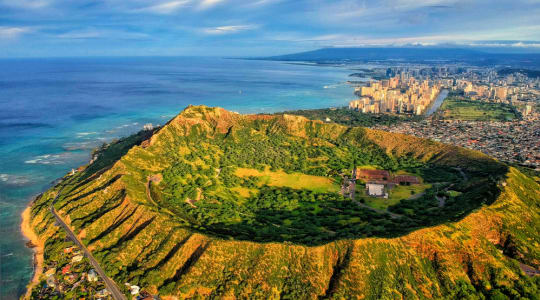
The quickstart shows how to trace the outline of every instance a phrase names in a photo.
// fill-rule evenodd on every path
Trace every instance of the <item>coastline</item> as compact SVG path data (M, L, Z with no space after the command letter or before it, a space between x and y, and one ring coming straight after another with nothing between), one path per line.
M39 278L43 271L44 253L44 244L39 238L32 228L31 223L31 207L34 201L31 201L25 209L21 215L22 219L21 226L21 231L24 237L29 240L26 244L27 247L32 249L33 253L33 275L31 280L26 287L26 291L22 299L30 299L32 289L35 285L39 283Z
M128 136L139 131L144 123L162 124L178 114L180 110L189 104L206 104L210 106L224 106L245 113L276 112L292 108L320 108L343 105L351 98L350 88L322 89L322 86L345 81L350 72L346 69L337 68L293 66L275 62L261 64L256 61L228 60L225 68L221 58L172 58L169 63L159 59L149 58L152 63L136 60L126 68L124 60L112 60L105 66L96 61L81 63L84 59L75 59L72 63L61 60L35 65L33 60L16 62L13 66L30 64L37 68L46 68L58 73L60 77L73 75L65 66L74 67L77 79L86 84L97 84L97 88L109 88L109 83L95 80L95 76L105 75L112 80L118 76L102 70L115 69L126 76L136 74L132 79L135 84L143 85L153 84L161 89L176 93L178 86L175 82L178 78L186 83L185 90L193 89L193 93L178 93L178 98L159 97L151 101L132 102L134 98L147 99L146 90L133 90L123 86L111 91L110 97L91 98L94 105L71 106L72 98L86 99L88 92L82 89L74 89L72 95L65 96L63 84L40 84L36 87L20 86L20 91L31 95L16 106L29 114L13 122L25 122L31 117L41 121L34 124L25 124L35 133L23 139L19 138L19 132L27 127L15 127L7 133L9 147L0 149L0 156L10 164L1 167L0 174L20 174L28 175L29 182L23 186L11 185L4 190L5 183L0 179L0 197L15 208L0 224L6 228L11 228L16 238L5 241L16 255L2 257L2 262L18 269L24 279L24 283L17 278L2 283L0 299L5 294L15 297L24 296L25 288L34 277L36 260L35 249L27 250L25 244L30 238L21 232L22 212L36 195L49 189L53 180L88 162L91 150L105 141ZM42 110L25 109L34 108L32 99L48 93L59 94L56 100L58 107ZM25 68L20 72L13 68L7 68L8 74L15 74L40 82L48 83L48 77ZM267 74L267 83L257 91L257 97L251 99L251 94L247 92L259 81L260 74L270 66L276 70ZM162 81L162 75L154 73L154 65L159 63L168 71L164 73L172 81ZM5 100L8 105L16 102L7 94L0 93L0 100ZM94 114L101 116L99 105L108 107L109 113L98 118L93 118ZM221 95L219 99L209 99L206 93L216 91ZM124 105L109 106L110 98L119 103L131 103L128 107ZM230 68L243 77L228 76L224 81L224 74L230 74ZM28 145L33 146L32 151L9 151L12 147L25 150ZM283 85L282 80L302 82L298 85ZM43 136L54 136L50 143L42 143ZM27 223L39 226L38 220L32 216ZM56 113L63 114L67 118L48 118ZM284 92L279 102L275 101L276 94ZM305 72L300 80L297 75L298 71ZM205 86L205 92L198 92L200 86ZM179 68L188 72L175 73ZM190 72L198 73L194 79ZM45 235L39 234L40 238L45 240ZM239 90L245 91L240 96Z

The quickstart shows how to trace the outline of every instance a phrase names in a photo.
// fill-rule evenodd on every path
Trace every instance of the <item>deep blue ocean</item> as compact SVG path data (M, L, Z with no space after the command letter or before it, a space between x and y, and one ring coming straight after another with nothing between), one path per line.
M32 198L49 187L54 180L72 169L88 162L91 150L104 142L139 131L145 123L163 124L190 104L202 104L221 107L242 113L263 113L304 108L318 108L347 105L354 97L352 87L345 83L351 71L344 67L293 64L280 62L210 58L148 58L76 58L54 59L20 59L0 60L0 299L13 299L22 294L32 274L32 251L25 247L25 240L20 232L20 214Z

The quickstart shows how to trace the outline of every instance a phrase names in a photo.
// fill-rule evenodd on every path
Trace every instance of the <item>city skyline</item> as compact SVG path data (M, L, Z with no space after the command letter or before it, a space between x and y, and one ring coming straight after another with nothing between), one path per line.
M254 56L283 54L325 47L373 47L406 46L471 47L511 52L540 52L540 25L537 20L540 10L540 2L531 0L507 1L490 1L424 0L420 1L394 0L371 2L364 1L262 0L250 2L231 0L89 1L34 0L12 1L0 1L0 57L102 56L200 55L205 56Z

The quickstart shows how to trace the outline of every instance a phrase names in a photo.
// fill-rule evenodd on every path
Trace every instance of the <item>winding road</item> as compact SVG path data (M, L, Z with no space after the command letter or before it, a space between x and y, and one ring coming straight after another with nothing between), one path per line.
M96 260L91 253L78 238L75 234L58 214L54 207L56 201L60 195L63 188L63 186L54 198L50 207L50 212L55 218L57 222L66 232L68 236L79 248L89 260L91 264L99 275L103 280L107 289L115 300L128 300L125 296L120 290L114 281L109 278Z

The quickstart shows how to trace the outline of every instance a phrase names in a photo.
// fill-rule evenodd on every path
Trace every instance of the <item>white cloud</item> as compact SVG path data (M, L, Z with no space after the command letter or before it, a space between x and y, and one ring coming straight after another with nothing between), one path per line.
M250 1L244 4L245 7L256 7L268 5L274 4L285 1L283 0L260 0L256 1Z
M0 39L11 39L16 38L24 34L28 33L32 31L32 29L27 27L10 27L0 26Z
M474 42L466 44L464 44L468 46L487 47L502 47L521 48L540 48L540 43L528 42L521 42L507 43L503 43L495 41L491 42Z
M205 33L210 34L225 34L236 33L241 31L252 30L258 28L258 26L254 25L230 25L228 26L222 26L207 28L203 30Z
M117 30L108 30L88 29L83 30L75 31L70 31L62 34L56 35L57 38L64 39L124 39L124 40L128 39L132 40L141 39L146 39L150 37L150 36L144 33L123 31Z
M47 0L2 0L4 1L0 1L1 4L5 6L22 9L38 9L46 7L51 5L53 1Z
M220 3L226 1L224 0L204 0L200 3L199 8L205 10L203 9L208 9Z
M191 1L187 0L175 0L177 1L172 1L160 3L155 5L139 8L132 11L134 12L146 12L160 14L170 14L187 5Z
M416 8L432 6L446 6L456 4L460 0L392 0L388 5L394 9L407 10L416 9Z

